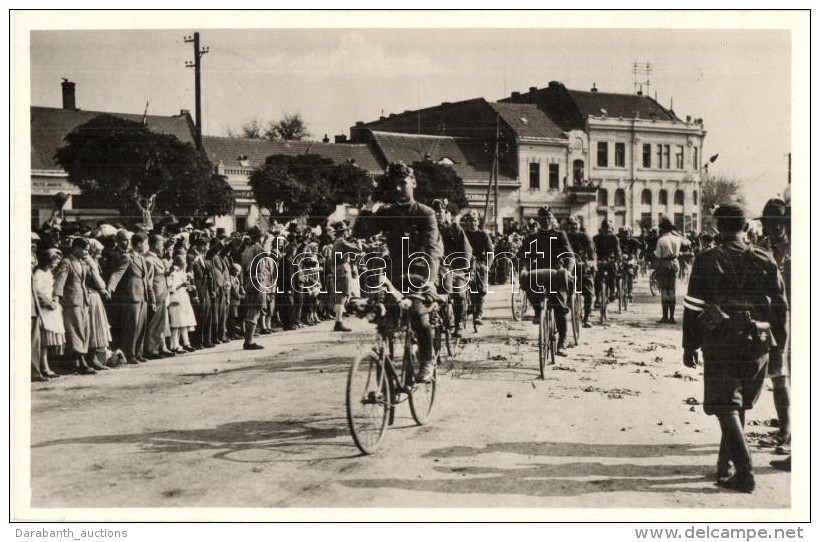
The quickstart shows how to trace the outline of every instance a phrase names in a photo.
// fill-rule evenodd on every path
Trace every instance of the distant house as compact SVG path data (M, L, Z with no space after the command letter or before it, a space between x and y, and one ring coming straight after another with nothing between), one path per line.
M187 110L182 110L179 115L171 116L143 115L81 110L76 108L75 91L75 84L65 80L62 84L63 96L63 108L31 106L30 126L31 130L31 217L32 227L38 227L50 218L55 207L54 196L61 192L70 196L65 208L68 220L73 220L114 216L118 214L114 209L83 209L79 188L68 182L67 174L56 162L54 158L57 149L65 144L65 137L76 128L101 115L112 115L134 122L144 123L154 132L174 135L181 141L194 144L194 124Z
M314 154L333 160L337 164L354 164L373 176L383 173L384 167L370 145L346 143L343 137L338 143L306 141L273 141L261 139L255 139L203 136L203 147L209 160L215 165L218 173L225 176L233 189L236 199L234 215L215 218L216 227L225 227L226 231L243 230L254 224L266 225L266 220L262 211L256 205L249 183L249 176L254 169L264 164L266 158L272 155L286 155L291 156Z

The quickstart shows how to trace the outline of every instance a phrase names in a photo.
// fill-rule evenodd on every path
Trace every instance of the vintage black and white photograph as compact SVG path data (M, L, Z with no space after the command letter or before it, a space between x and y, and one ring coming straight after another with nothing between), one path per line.
M629 519L796 520L808 518L809 411L808 292L808 81L795 75L808 70L807 12L475 12L142 13L17 13L15 33L13 212L13 326L31 306L30 366L20 328L12 362L15 429L12 454L13 516L21 520L232 519L203 514L203 509L253 509L259 519L295 520L339 509L403 520L484 520ZM23 266L25 223L30 225L30 269ZM793 307L792 256L799 270Z

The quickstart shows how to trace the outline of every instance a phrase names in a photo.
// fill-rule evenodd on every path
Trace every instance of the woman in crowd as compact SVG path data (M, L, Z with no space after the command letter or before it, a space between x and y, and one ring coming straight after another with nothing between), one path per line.
M87 261L90 272L93 278L88 289L89 297L89 319L90 323L89 346L89 352L93 357L95 367L106 367L106 351L110 344L112 339L109 321L103 302L103 298L107 299L111 295L103 288L99 288L99 285L104 285L100 270L100 262L103 246L98 240L90 238Z
M50 369L48 359L49 355L61 355L65 341L65 332L62 314L62 309L58 301L54 296L54 284L53 269L58 265L62 258L62 253L58 249L52 248L45 251L38 261L38 265L33 272L32 283L33 295L35 295L40 308L40 315L42 322L42 339L39 364L41 375L51 378L59 376Z
M190 343L188 333L196 328L196 320L188 292L193 283L192 278L186 271L186 257L182 254L177 254L173 259L173 268L168 278L169 300L169 313L171 332L170 345L171 351L179 354L185 351L191 352L195 350Z

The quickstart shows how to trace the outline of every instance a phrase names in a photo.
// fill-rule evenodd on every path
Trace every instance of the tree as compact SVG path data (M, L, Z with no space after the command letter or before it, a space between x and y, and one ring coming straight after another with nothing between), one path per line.
M312 134L307 130L307 125L299 113L289 114L286 113L282 119L278 121L271 121L268 126L264 134L265 137L271 140L284 140L288 141L295 140L301 140L309 138Z
M701 184L701 205L704 228L712 227L711 215L716 207L723 203L734 202L745 203L745 197L742 190L742 181L720 175L706 175Z
M263 123L258 118L254 117L245 121L238 132L234 132L229 126L227 129L227 133L228 137L233 138L258 139L266 139L266 136L263 130Z
M216 175L213 165L190 144L183 143L172 135L155 133L142 124L109 115L101 115L80 126L66 136L66 144L57 150L54 158L68 174L68 181L80 188L86 204L117 209L125 216L140 217L143 222L152 214L168 213L196 217L231 213L234 207L234 194L224 177Z
M414 192L414 199L429 206L434 199L448 199L450 210L455 212L468 206L468 202L464 188L463 179L449 166L426 160L412 163L417 186ZM373 194L374 201L392 202L392 195L388 190L387 182L388 178L382 175L379 179Z
M336 165L332 160L316 155L300 155L296 156L272 155L267 158L264 164L250 173L250 184L258 204L268 209L273 217L284 220L303 217L307 217L309 224L320 223L335 210L337 205L345 203L359 205L365 202L372 188L372 184L366 172L350 164Z

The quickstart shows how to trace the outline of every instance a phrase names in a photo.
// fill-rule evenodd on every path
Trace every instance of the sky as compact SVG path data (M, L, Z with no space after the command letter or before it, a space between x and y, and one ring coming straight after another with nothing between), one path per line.
M625 93L634 92L633 62L651 64L649 94L682 117L702 118L707 132L703 156L719 155L710 172L741 180L750 209L757 209L786 187L791 134L792 36L788 30L493 28L473 29L394 28L284 29L206 29L200 31L201 45L210 49L202 58L203 130L206 135L225 135L253 117L265 122L279 119L286 113L301 113L315 139L347 133L355 121L374 121L381 115L479 97L494 101L534 86L543 87L556 80L573 89ZM184 66L193 58L193 46L183 40L196 28L148 30L32 31L30 37L30 105L61 107L61 78L76 82L77 107L88 110L139 113L173 115L184 109L194 111L194 70Z

